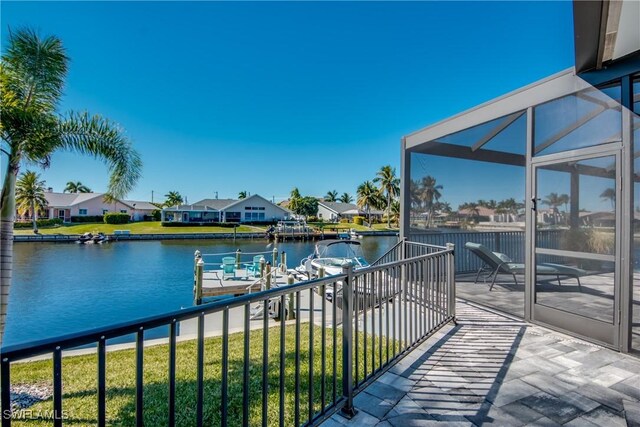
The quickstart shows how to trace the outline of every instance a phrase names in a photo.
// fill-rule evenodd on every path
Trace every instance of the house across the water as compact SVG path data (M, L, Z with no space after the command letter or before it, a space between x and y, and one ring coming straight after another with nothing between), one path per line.
M79 217L95 217L102 216L108 212L115 212L129 214L131 221L141 221L150 218L154 210L159 208L147 201L123 200L116 200L112 202L105 201L106 193L61 193L53 192L50 187L44 194L47 201L47 205L43 211L39 212L38 218L43 219L51 219L58 218L62 220L66 223L75 222L74 218ZM30 213L25 213L25 215L17 215L17 218L24 220L30 219Z
M383 210L371 209L370 212L360 209L355 204L349 203L319 201L318 206L318 217L324 220L333 222L342 219L352 220L356 216L360 216L368 218L370 214L372 219L381 220L384 214Z
M162 209L161 216L162 223L189 223L193 224L214 223L231 223L262 222L266 223L284 220L291 218L293 213L256 194L243 199L204 199L190 205L181 205Z

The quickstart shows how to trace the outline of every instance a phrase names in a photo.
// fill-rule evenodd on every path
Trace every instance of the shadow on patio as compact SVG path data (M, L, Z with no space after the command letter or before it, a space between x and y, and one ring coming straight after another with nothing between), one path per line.
M351 425L410 426L445 425L449 426L498 425L518 426L527 425L638 425L640 421L640 360L546 330L465 302L457 302L459 323L448 326L413 351L356 397L355 404L360 413L351 421L335 414L323 426Z

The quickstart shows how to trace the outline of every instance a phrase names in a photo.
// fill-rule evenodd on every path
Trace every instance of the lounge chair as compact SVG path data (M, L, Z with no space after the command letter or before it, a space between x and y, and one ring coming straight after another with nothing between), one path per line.
M236 265L236 261L234 257L225 257L223 258L222 259L222 277L223 279L227 277L235 277Z
M257 255L253 257L253 262L251 263L246 264L247 268L247 275L251 274L254 278L260 276L261 270L261 260L265 260L263 255Z
M488 277L492 277L491 284L489 290L491 291L495 283L498 274L503 273L512 275L516 285L518 284L516 274L524 274L526 264L513 262L507 255L500 253L491 251L481 244L471 242L467 242L464 246L481 259L486 265L478 270L474 283L477 283L479 277L482 272L490 272ZM536 264L536 275L542 275L557 276L558 284L561 285L560 276L568 276L576 279L578 284L579 289L581 292L581 285L579 277L585 275L586 271L580 269L559 264L546 263Z

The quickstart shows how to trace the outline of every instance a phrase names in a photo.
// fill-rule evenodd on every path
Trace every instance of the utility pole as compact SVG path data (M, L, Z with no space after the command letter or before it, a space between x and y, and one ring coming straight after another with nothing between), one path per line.
M151 203L155 202L154 201L154 190L151 190Z

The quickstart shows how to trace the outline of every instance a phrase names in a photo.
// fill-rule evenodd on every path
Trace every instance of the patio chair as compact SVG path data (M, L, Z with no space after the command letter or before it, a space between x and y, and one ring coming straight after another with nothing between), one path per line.
M234 257L226 257L222 258L222 278L230 277L234 278L236 273L236 261Z
M474 283L477 283L479 277L482 272L490 272L488 277L492 277L491 284L489 290L491 291L495 283L498 273L511 274L516 285L518 284L516 274L524 274L526 264L513 262L507 255L500 253L491 251L481 244L471 242L467 242L464 246L481 259L486 264L478 270ZM579 290L581 291L580 277L587 273L581 269L559 264L546 263L536 264L536 275L542 275L557 276L558 284L561 285L560 276L568 276L576 279L578 284Z
M252 275L255 279L255 277L259 277L261 272L261 260L265 260L263 255L257 255L253 257L253 262L248 264L247 265L247 275Z

